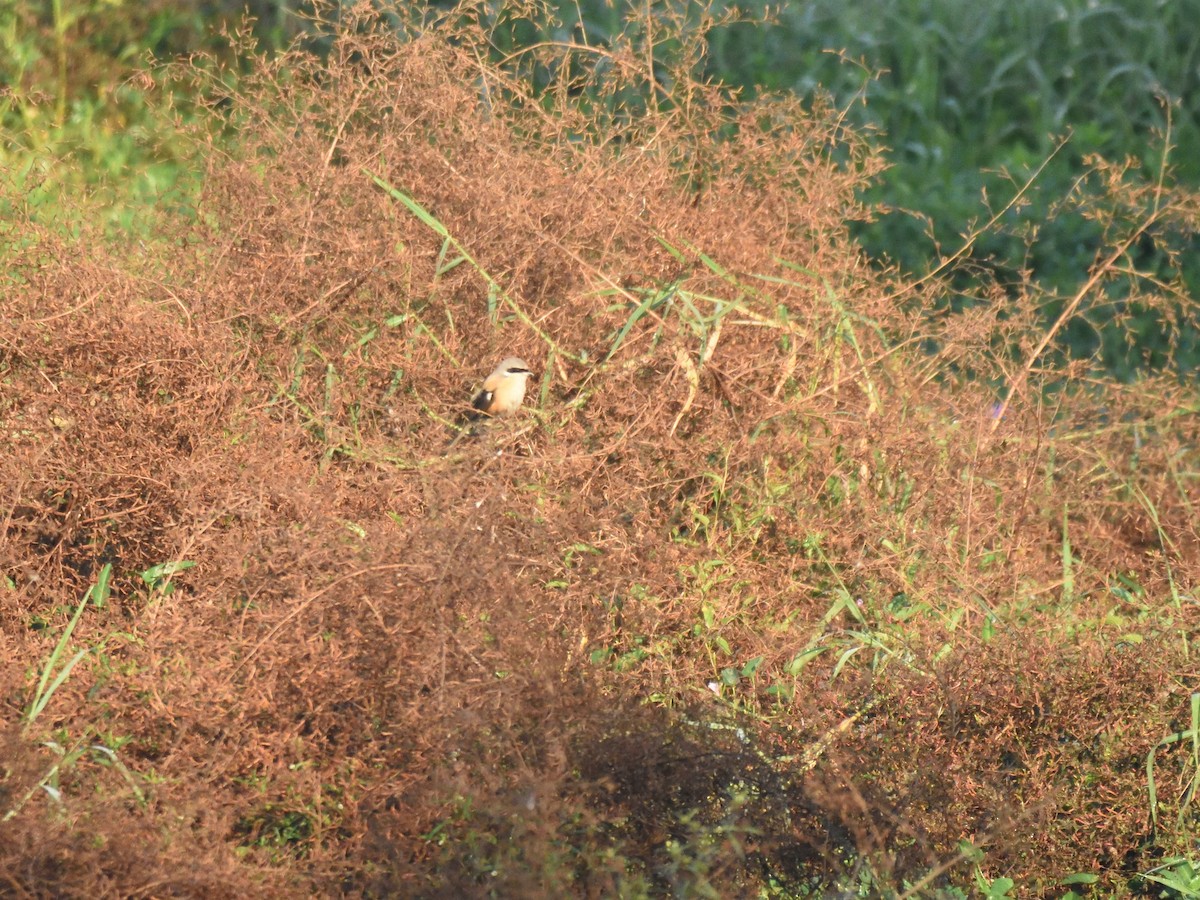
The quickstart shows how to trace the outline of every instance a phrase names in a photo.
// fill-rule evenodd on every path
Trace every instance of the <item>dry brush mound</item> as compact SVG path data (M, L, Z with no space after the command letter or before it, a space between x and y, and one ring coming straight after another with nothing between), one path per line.
M261 64L213 104L228 140L203 150L207 182L192 219L164 219L160 242L140 251L16 224L9 229L0 348L5 593L0 611L9 762L0 771L4 868L12 892L115 895L328 893L539 896L826 886L868 876L878 885L967 878L959 840L987 843L984 870L1046 885L1075 870L1127 875L1145 835L1144 757L1185 711L1196 572L1195 421L1179 414L1190 395L1166 381L1123 390L1076 371L1042 371L1033 303L994 301L960 317L929 315L939 284L905 285L867 265L847 230L879 159L830 109L779 97L744 103L688 77L688 47L650 83L635 48L541 47L551 84L535 96L517 74L525 58L491 64L484 32L469 21L390 24L364 15L341 27L323 59L297 52ZM473 384L509 353L537 369L524 414L452 440ZM58 636L106 564L114 571L111 597L84 610L67 652L92 647L35 718L27 713ZM992 383L1024 385L997 420ZM34 789L57 759L55 798Z

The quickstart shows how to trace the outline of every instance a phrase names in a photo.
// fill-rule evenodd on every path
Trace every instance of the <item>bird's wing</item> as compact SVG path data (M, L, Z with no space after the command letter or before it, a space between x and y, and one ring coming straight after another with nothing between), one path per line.
M493 391L485 389L476 394L472 402L472 406L477 410L483 412L487 412L492 403L494 395Z

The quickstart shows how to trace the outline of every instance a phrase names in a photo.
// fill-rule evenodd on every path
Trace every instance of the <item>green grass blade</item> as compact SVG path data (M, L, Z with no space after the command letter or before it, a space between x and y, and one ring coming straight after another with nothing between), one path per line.
M655 240L662 246L681 264L687 265L688 261L681 251L670 243L660 235L654 234Z
M48 687L44 691L40 691L36 698L27 715L27 722L32 722L43 710L56 691L68 677L76 664L91 652L91 648L85 648L76 652L57 674Z
M1062 599L1064 603L1072 603L1074 596L1074 575L1073 562L1069 534L1068 507L1064 504L1062 523L1062 536L1061 551L1063 576Z
M677 290L673 284L665 294L648 294L635 309L618 333L609 351L601 363L607 363L615 354L636 323L643 317L661 300L667 300Z
M390 196L403 204L408 210L428 227L444 238L451 238L448 229L419 203L415 199L368 170L375 184L385 190Z
M45 707L55 691L63 682L82 656L90 652L90 648L78 652L51 683L51 679L58 661L62 656L73 632L90 600L94 599L97 605L103 605L109 596L112 565L107 563L102 569L95 584L90 587L85 593L54 649L46 660L35 694L25 717L26 725L31 724Z

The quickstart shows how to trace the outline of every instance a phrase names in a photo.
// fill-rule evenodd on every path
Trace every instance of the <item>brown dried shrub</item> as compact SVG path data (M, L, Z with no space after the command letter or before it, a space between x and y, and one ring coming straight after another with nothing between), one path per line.
M847 232L850 219L871 216L855 196L881 162L830 108L777 97L742 103L680 69L654 84L644 110L580 103L581 81L562 80L535 97L513 67L486 62L486 35L468 20L396 24L360 10L334 34L327 58L297 52L262 62L215 106L232 139L211 151L194 219L165 219L152 261L86 236L71 242L27 223L8 253L2 403L4 512L3 690L12 718L21 715L57 630L106 562L118 573L111 603L86 610L75 644L99 646L12 744L0 796L20 814L2 827L14 891L101 895L308 892L422 896L752 892L771 878L797 889L850 883L865 867L887 883L967 877L956 842L986 839L989 866L1043 886L1076 869L1118 870L1145 835L1140 762L1180 709L1170 676L1188 668L1177 630L1193 620L1192 606L1169 601L1195 583L1196 514L1184 480L1196 423L1177 416L1191 397L1178 384L1096 385L1088 372L1040 369L1035 298L945 319L925 314L940 285L906 285L869 267ZM77 765L63 798L74 826L58 827L41 793L20 800L51 758L36 735L108 740L144 785L140 803L97 767ZM537 367L528 414L448 444L473 382L510 351ZM602 98L647 87L635 48L546 48ZM1064 580L1063 521L1072 552L1069 638L1056 626ZM165 587L138 574L180 558L196 562ZM1110 623L1140 627L1143 654L1124 653ZM990 381L1022 387L996 420ZM1132 431L1121 422L1149 422L1131 469ZM423 222L378 176L437 220ZM1120 572L1143 593L1113 593Z

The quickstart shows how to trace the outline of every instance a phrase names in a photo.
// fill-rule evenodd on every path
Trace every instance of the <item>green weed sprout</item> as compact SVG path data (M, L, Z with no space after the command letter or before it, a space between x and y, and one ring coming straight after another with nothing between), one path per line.
M95 647L87 647L79 650L54 674L59 661L64 654L73 632L89 602L93 602L98 606L103 606L109 596L112 565L107 563L102 569L96 583L88 589L50 656L46 660L35 694L24 716L26 730L32 725L57 690L68 678L74 668Z

